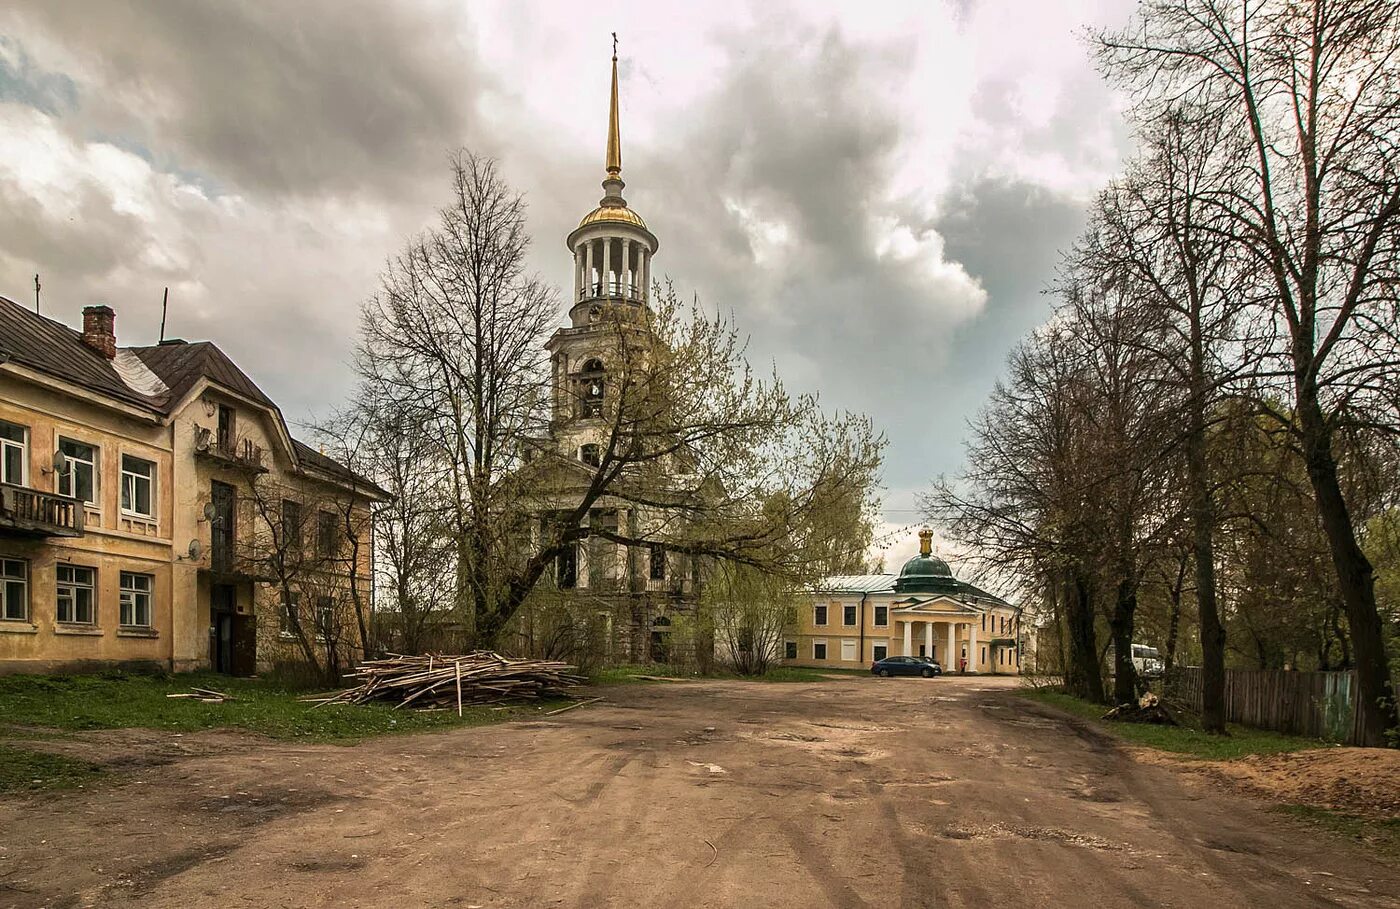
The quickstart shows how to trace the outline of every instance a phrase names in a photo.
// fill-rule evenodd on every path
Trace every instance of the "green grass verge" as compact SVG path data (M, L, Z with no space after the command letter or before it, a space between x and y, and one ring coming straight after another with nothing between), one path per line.
M1310 827L1326 831L1334 835L1357 842L1393 862L1400 861L1400 818L1381 819L1361 817L1327 809L1301 805L1278 806L1276 810Z
M26 749L0 745L0 793L34 792L78 787L96 779L101 771L96 765L83 761Z
M591 683L602 685L625 684L651 681L644 676L652 676L673 679L737 679L770 682L815 682L828 680L830 671L803 667L776 666L759 676L745 676L726 670L718 670L705 674L694 668L663 664L641 664L603 668L595 671L590 678Z
M454 711L397 711L383 704L314 706L297 700L306 693L272 680L231 678L205 672L161 677L116 674L85 676L0 676L0 736L36 738L26 727L72 731L139 727L178 733L220 728L238 729L278 738L329 742L350 742L375 736L479 725L534 715L564 702L548 702L503 708L469 707L460 719ZM236 700L215 704L166 697L172 693L187 693L192 686L214 689L232 695Z
M1281 753L1328 746L1326 742L1234 725L1228 726L1230 736L1217 736L1204 733L1190 716L1177 716L1184 725L1170 726L1107 721L1100 719L1107 708L1101 705L1093 704L1052 689L1041 688L1020 690L1020 696L1055 707L1092 722L1098 728L1126 741L1189 757L1207 760L1230 760L1248 755Z

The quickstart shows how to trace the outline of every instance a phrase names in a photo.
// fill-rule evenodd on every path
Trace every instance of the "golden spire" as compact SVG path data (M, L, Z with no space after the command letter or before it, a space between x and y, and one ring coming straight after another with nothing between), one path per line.
M919 531L920 547L920 554L925 557L930 557L932 550L932 532L929 528L924 528Z
M608 140L606 160L606 170L611 179L620 176L621 166L620 133L618 107L617 44L617 34L613 32L613 47L611 83L611 97Z

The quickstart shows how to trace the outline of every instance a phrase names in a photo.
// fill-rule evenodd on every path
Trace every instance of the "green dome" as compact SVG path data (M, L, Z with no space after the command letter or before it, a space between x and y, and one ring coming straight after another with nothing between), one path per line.
M934 556L920 554L907 561L900 573L900 578L952 578L953 574L946 562Z
M931 540L932 532L926 529L920 532L920 553L905 563L894 585L897 593L940 593L957 591L959 585L947 563L932 554Z

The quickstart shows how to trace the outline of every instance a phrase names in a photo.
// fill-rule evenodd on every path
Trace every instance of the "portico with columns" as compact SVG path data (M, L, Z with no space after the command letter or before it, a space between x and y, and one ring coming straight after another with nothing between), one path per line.
M804 609L783 642L783 662L790 665L858 669L887 657L930 658L938 662L945 673L1020 673L1020 609L1003 599L956 578L945 562L932 554L932 533L926 530L920 533L920 554L906 562L899 575L880 574L826 578L813 592L810 609Z

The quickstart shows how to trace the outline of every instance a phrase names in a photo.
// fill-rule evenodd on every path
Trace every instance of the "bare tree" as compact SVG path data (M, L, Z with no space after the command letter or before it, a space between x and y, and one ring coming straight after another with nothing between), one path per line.
M1393 418L1393 400L1385 400L1400 362L1396 347L1396 288L1400 273L1400 165L1396 145L1400 108L1400 7L1390 0L1147 0L1130 30L1099 36L1106 71L1138 94L1138 116L1146 121L1183 102L1216 118L1224 133L1251 153L1221 180L1211 200L1231 220L1230 238L1253 256L1266 283L1263 318L1280 329L1277 356L1291 392L1292 408L1280 416L1297 435L1348 617L1357 672L1363 741L1377 744L1397 721L1371 564L1364 553L1340 475L1335 438L1349 411L1358 405Z

